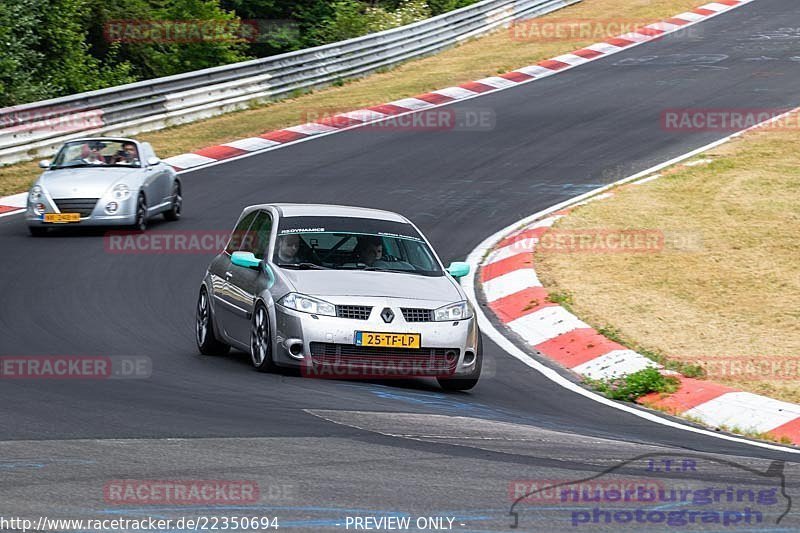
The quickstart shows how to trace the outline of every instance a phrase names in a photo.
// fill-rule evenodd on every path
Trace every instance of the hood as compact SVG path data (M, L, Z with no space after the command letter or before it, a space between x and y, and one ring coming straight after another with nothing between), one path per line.
M282 269L284 276L295 288L297 292L315 296L352 296L401 298L452 302L465 299L461 292L447 276L432 277L394 272L323 270L296 270Z
M98 168L82 167L73 169L67 168L47 171L42 174L39 181L52 198L100 198L117 182L124 178L136 173L142 170L137 168L124 168L106 167Z

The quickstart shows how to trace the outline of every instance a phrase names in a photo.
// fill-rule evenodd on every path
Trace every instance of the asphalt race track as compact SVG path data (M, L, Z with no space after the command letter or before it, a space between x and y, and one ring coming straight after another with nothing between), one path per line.
M278 516L282 526L298 530L343 529L345 516L405 513L411 516L453 516L458 531L498 531L510 528L508 482L521 479L582 479L642 454L672 454L718 458L766 472L774 460L785 460L786 492L800 494L798 455L767 450L657 425L568 392L504 353L485 337L485 375L471 393L443 394L433 381L355 382L304 379L293 375L263 375L252 370L244 353L217 358L197 356L193 334L194 307L200 280L211 257L207 254L108 254L101 233L65 233L42 239L29 237L21 216L0 218L0 355L148 356L152 362L151 378L130 380L0 380L0 514L75 517L152 514L152 509L108 504L102 487L112 479L257 479L263 499L247 513ZM495 127L476 131L409 131L357 129L184 174L184 218L178 223L153 222L149 230L228 231L245 205L281 201L349 204L397 210L418 223L446 262L463 259L485 237L527 215L727 136L726 132L668 132L661 127L661 111L682 108L788 108L800 105L800 13L794 0L759 0L677 34L533 83L455 104L456 111L491 113ZM575 529L556 508L545 510L520 508L521 530ZM709 469L701 478L722 484L758 482L751 470ZM163 516L243 514L242 508L157 508ZM770 531L797 530L800 512L794 510Z

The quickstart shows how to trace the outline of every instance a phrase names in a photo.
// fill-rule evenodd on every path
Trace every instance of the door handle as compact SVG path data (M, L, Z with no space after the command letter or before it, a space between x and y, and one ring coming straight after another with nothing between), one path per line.
M228 272L225 272L225 276L226 280L229 280L233 275L230 271L226 271Z

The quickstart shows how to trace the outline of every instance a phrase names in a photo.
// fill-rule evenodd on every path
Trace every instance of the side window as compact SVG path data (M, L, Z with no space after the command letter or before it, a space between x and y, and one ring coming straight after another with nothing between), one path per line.
M412 241L404 241L402 245L406 252L407 261L413 264L420 270L434 270L438 269L433 258L422 244Z
M268 248L272 226L272 219L270 214L265 211L259 211L245 238L241 249L244 251L249 251L253 253L256 258L263 259Z
M139 144L142 148L142 159L146 161L149 158L156 155L150 143L145 142Z
M400 258L402 254L401 253L398 244L399 239L391 238L382 238L383 246L383 253L384 259L388 256L396 258Z
M137 149L141 151L138 155L138 160L144 165L149 159L151 157L156 156L150 144L148 143L140 143Z
M226 253L230 254L241 249L244 241L244 237L253 221L254 221L258 212L253 211L241 219L233 231L226 247Z

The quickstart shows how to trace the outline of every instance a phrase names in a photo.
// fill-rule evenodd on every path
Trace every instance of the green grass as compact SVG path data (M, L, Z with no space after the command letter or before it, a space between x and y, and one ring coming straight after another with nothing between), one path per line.
M625 401L634 402L641 397L651 393L659 393L670 394L678 390L679 380L671 376L664 376L655 368L648 368L617 378L595 380L590 378L584 378L584 383L611 399Z

